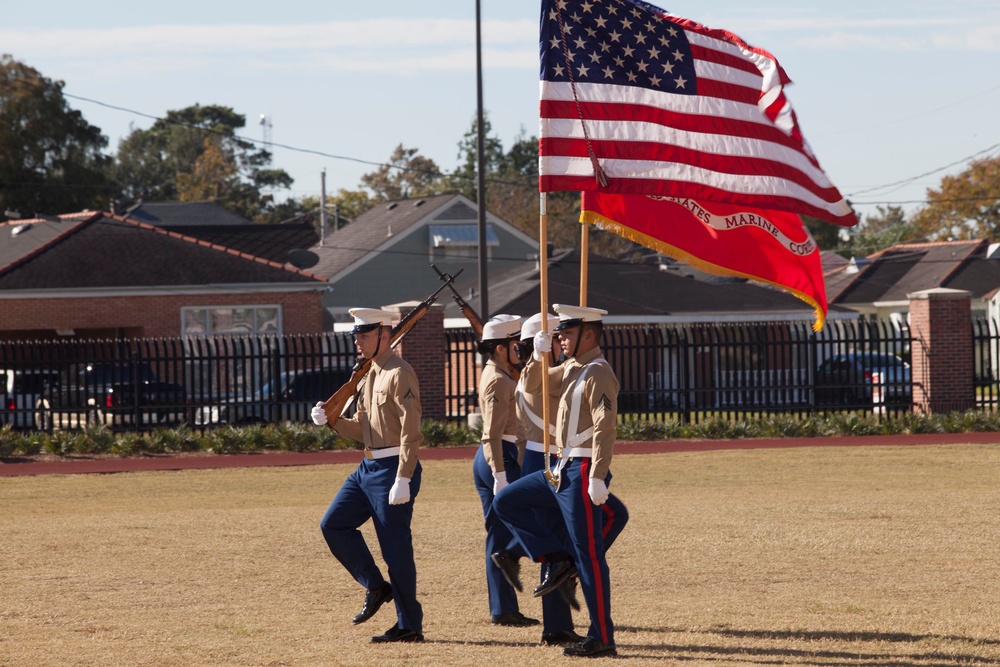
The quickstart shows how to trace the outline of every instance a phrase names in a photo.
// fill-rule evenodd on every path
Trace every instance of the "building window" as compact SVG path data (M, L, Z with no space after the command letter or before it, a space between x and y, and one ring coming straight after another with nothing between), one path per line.
M235 306L189 307L182 308L182 336L200 335L282 334L282 326L281 307L277 305L265 306Z
M474 259L478 257L478 224L429 225L429 236L430 262L436 262L440 261ZM487 259L491 259L494 246L499 246L499 240L492 225L486 225Z

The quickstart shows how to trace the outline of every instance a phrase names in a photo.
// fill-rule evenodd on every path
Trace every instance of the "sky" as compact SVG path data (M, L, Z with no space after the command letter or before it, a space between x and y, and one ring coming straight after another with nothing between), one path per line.
M43 2L5 2L0 9L0 50L65 84L68 103L108 137L110 153L133 128L148 128L157 116L198 103L228 106L247 117L244 138L272 141L273 166L284 169L296 180L288 196L318 196L325 169L327 193L360 189L360 176L377 168L399 144L417 149L447 171L458 165L458 144L476 116L475 0L389 0L350 3L345 0L222 3L175 0L169 4L122 1L47 0ZM1000 156L1000 0L953 0L949 3L899 0L844 0L815 7L796 1L683 0L659 5L673 14L731 32L774 55L794 82L786 91L808 142L832 181L863 216L876 213L876 205L897 205L912 213L926 198L926 190L966 167L970 158ZM481 0L483 103L495 134L507 149L520 135L538 133L538 0Z

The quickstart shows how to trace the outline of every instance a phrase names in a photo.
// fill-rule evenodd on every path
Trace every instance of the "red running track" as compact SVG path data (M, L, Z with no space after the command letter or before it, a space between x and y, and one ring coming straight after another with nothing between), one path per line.
M356 449L305 453L276 452L224 455L200 454L152 456L125 458L92 458L78 457L41 461L30 458L0 458L0 477L54 474L106 473L282 466L322 465L359 462L361 455ZM690 440L619 442L615 447L615 455L801 447L907 446L963 444L1000 444L1000 433L986 432L966 433L894 435L730 440ZM423 448L420 453L421 460L472 460L477 447Z

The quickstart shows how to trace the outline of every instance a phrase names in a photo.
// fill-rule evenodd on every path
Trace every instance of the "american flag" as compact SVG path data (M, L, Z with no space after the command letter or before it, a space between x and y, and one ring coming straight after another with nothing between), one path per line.
M857 223L851 208L825 175L804 139L782 88L791 81L772 55L725 31L708 28L638 0L542 0L540 35L541 94L540 115L540 191L573 190L683 197L799 213L847 226Z

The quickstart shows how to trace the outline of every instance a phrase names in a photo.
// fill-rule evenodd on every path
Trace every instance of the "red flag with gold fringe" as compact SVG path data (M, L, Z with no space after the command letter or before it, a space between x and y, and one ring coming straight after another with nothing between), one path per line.
M755 209L737 205L698 201L691 198L608 194L583 191L581 221L596 225L712 274L748 278L785 289L813 307L816 315L814 330L822 328L828 310L819 249L798 215L782 211Z

